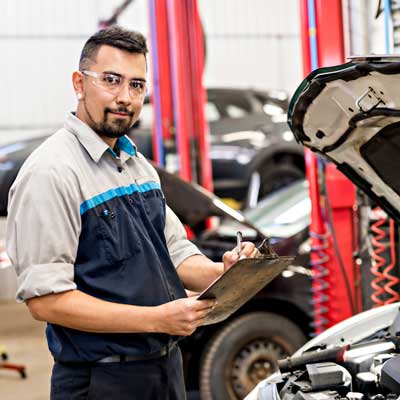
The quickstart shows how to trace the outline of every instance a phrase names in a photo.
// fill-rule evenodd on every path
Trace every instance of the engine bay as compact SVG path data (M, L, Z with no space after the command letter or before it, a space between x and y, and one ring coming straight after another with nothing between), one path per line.
M398 399L400 395L400 314L398 314L392 324L357 342L353 343L320 344L305 351L279 361L279 371L268 378L263 385L259 385L257 397L247 397L262 400L327 400L331 399L366 400L381 400ZM360 329L364 328L361 323ZM353 329L358 327L353 325Z

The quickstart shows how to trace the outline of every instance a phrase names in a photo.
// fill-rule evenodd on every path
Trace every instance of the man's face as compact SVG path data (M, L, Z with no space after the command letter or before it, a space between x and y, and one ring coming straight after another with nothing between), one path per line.
M131 95L128 85L128 81L135 80L146 81L146 64L145 55L138 53L131 53L106 45L102 45L99 50L96 58L96 62L87 69L98 74L109 73L117 75L125 78L125 82L117 92L113 93L95 84L93 76L81 75L82 93L82 98L78 105L77 116L86 123L101 136L107 138L117 138L126 134L130 127L138 120L143 104L144 96Z

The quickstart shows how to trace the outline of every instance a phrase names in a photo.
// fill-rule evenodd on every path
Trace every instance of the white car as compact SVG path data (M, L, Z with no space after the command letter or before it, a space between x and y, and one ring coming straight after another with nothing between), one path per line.
M305 146L333 162L338 168L399 224L400 217L400 58L393 56L375 56L357 57L347 64L315 70L304 80L295 93L289 108L289 124L297 140ZM398 399L400 394L400 303L394 303L356 315L329 329L306 344L292 356L279 362L280 371L263 381L247 396L246 400L330 400L346 398L350 400L384 399Z

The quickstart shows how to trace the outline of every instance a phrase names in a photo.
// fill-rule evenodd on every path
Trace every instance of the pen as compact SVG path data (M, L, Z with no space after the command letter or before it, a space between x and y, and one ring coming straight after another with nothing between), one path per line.
M237 231L237 246L238 256L240 257L242 249L242 240L243 238L242 233L241 231Z

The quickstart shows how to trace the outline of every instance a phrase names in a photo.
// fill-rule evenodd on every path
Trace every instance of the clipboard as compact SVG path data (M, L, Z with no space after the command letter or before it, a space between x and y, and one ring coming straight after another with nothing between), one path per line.
M238 261L199 295L198 299L217 299L217 305L206 317L203 325L213 324L224 320L234 313L264 287L276 277L293 262L296 256L278 256L269 246L268 242L264 243L258 248L262 252L258 258L246 258Z

